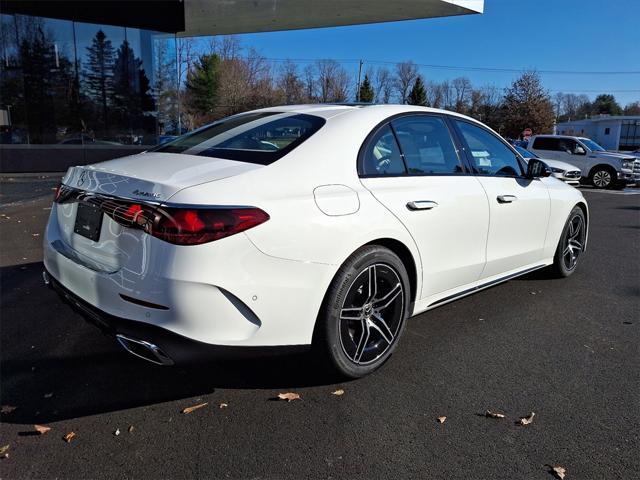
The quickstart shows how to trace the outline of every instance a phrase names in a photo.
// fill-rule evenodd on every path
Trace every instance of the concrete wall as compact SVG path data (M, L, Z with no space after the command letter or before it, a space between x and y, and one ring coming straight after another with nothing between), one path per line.
M65 172L71 166L89 164L138 153L152 147L147 146L93 145L88 146L76 145L0 145L0 173Z

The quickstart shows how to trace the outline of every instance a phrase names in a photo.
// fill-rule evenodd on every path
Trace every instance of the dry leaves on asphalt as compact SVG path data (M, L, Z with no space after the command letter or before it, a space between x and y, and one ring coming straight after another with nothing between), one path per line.
M12 413L15 409L16 411L17 407L9 405L2 405L1 408L0 412L3 414L7 414Z
M9 456L8 449L9 451L10 445L8 444L1 447L0 448L0 458L8 458Z
M285 400L288 402L301 399L300 395L296 393L292 392L288 392L286 393L282 393L278 394L277 398L280 400Z
M485 414L486 417L498 419L501 418L505 418L505 415L501 413L495 411L489 410L487 410Z
M38 434L43 435L50 431L52 429L49 427L45 426L36 424L35 426L34 424L34 428Z
M68 443L70 443L72 439L76 436L75 432L71 431L73 432L70 432L65 435L64 434L63 440Z
M181 412L181 413L186 414L192 413L192 412L205 406L208 405L208 402L204 402L204 403L199 404L189 407L184 408Z
M131 425L128 428L128 432L131 433L134 431L134 427L135 426Z
M120 435L120 431L119 428L117 428L114 433L115 436L119 436Z
M551 466L551 471L557 478L561 479L561 480L565 478L566 474L566 469L563 467L559 465L553 465L555 466Z
M535 412L531 412L528 416L524 417L521 417L518 422L519 425L528 425L532 423L535 416Z
M334 391L333 390L332 395L338 396L342 396L345 393L343 389L338 389Z
M219 406L220 409L227 408L228 406L228 404L226 403L220 403Z
M442 424L446 421L447 417L445 416L441 416L437 417L437 419L438 423Z

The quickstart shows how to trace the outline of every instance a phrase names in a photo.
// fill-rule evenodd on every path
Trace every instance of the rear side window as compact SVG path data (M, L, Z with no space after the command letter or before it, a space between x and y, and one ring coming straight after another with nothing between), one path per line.
M540 137L535 139L532 148L534 149L554 151L560 151L559 144L559 139L557 138L544 137Z
M406 173L405 167L394 134L388 124L378 130L373 137L367 144L363 159L362 170L362 175L401 175Z
M391 122L396 133L409 174L423 175L427 174L462 174L463 170L449 131L443 119L437 116L419 115L403 116Z
M516 154L502 141L498 137L487 130L463 121L455 120L468 146L472 159L474 171L479 174L484 175L507 176L520 176L523 174L521 166Z
M236 115L219 121L178 138L155 149L156 152L177 153L213 157L267 165L274 162L290 152L315 133L325 124L325 120L319 117L310 115L272 112L261 112Z

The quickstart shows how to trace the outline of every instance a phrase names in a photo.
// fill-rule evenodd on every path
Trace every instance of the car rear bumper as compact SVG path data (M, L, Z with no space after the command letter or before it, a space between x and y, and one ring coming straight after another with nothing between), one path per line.
M182 336L156 325L122 318L106 313L85 301L66 288L45 269L43 276L48 287L54 290L64 302L81 315L86 321L100 329L103 333L116 339L124 349L135 355L153 363L161 365L186 364L216 358L244 358L288 354L305 352L309 349L309 345L293 345L264 347L258 347L215 345L201 342ZM137 349L134 343L143 348Z

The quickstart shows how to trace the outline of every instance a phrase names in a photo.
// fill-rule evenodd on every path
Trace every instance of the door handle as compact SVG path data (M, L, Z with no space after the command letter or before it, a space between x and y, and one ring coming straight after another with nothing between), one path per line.
M438 203L434 201L421 200L419 201L412 201L407 203L406 206L409 210L413 211L420 210L430 210L438 206Z
M517 200L517 197L513 195L498 195L497 198L498 203L511 203Z

